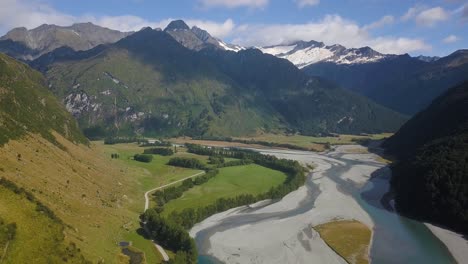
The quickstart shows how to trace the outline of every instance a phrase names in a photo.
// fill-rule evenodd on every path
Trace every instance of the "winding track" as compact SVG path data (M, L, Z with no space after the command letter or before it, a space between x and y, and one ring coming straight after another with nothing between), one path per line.
M145 200L144 211L145 212L148 210L149 206L149 194L151 193L165 188L183 181L189 179L205 174L204 170L201 172L197 173L188 177L175 181L169 184L164 185L150 190L144 193ZM169 261L169 257L167 253L165 251L163 247L162 247L153 240L152 241L153 243L156 248L160 253L162 256L164 261ZM149 234L150 233L146 226L144 222L144 227L145 231Z

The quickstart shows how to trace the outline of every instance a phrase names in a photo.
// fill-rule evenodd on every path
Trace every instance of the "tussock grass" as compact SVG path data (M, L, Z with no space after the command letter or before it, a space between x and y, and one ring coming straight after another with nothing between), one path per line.
M361 223L353 220L351 221L345 220L347 221L336 221L323 224L313 227L319 233L322 238L329 246L349 263L354 264L369 264L369 258L368 254L372 231L368 227Z

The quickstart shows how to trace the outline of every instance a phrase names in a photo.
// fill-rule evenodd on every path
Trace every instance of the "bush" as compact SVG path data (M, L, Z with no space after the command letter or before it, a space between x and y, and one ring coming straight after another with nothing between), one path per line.
M135 154L134 156L134 160L141 162L149 163L153 160L153 156L152 155L142 154Z
M144 154L155 154L165 156L170 156L174 154L174 151L170 148L149 148L144 150Z

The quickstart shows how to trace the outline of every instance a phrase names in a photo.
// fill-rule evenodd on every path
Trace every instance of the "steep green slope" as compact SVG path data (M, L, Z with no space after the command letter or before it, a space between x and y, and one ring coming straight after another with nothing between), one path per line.
M399 132L386 141L384 145L389 153L397 156L400 160L393 168L394 176L392 180L392 186L396 194L396 204L398 209L409 215L427 220L453 228L464 233L468 233L468 101L468 81L454 88L453 88L437 99L425 110L418 114L401 128Z
M79 143L86 143L87 141L82 135L77 126L76 122L50 92L45 86L46 81L43 78L40 73L31 69L26 65L15 60L5 55L0 54L0 146L12 139L17 139L27 133L37 133L50 141L55 142L55 139L51 132L55 131L72 141Z
M216 63L218 68L235 80L240 83L244 93L248 92L258 94L272 106L286 121L292 129L297 130L305 134L318 134L326 132L349 133L377 133L385 131L394 131L399 128L404 120L403 116L378 105L364 97L349 91L341 89L329 82L321 79L308 77L287 61L279 59L271 55L266 55L255 49L238 52L240 53L225 52L217 50L206 50L202 51Z
M402 113L411 115L426 108L431 102L435 98L443 93L448 89L467 79L468 73L468 50L460 50L448 56L435 61L427 62L405 55L392 57L375 63L353 64L338 64L327 62L314 64L304 68L303 71L312 76L318 76L337 83L343 87L364 95L374 100L378 103Z
M33 62L33 66L44 71L49 80L51 89L58 97L63 99L68 109L79 121L81 126L88 132L102 131L106 133L158 135L229 135L238 136L255 133L259 130L265 131L291 129L307 134L330 133L370 133L396 130L403 121L403 117L387 109L380 107L364 98L342 90L324 82L307 76L290 63L254 50L248 50L237 53L207 48L197 52L185 48L165 32L147 28L111 45L98 47L87 52L74 52L62 49L44 56ZM91 136L99 136L95 133L87 134Z

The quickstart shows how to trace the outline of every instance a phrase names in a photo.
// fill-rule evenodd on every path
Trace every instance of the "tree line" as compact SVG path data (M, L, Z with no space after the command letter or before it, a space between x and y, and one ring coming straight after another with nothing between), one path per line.
M183 227L164 218L154 209L148 209L142 216L142 221L146 223L146 227L150 232L150 236L156 238L158 242L164 247L176 253L175 258L170 260L173 263L182 263L193 264L197 263L197 250L195 242Z
M154 154L164 156L171 156L175 153L174 152L171 148L147 148L149 149L145 149L143 153L146 154Z
M134 137L108 137L104 139L104 144L109 145L119 144L126 143L134 143L143 144L149 142L145 139Z
M197 185L200 185L205 183L212 178L216 176L220 172L216 169L208 169L204 175L199 176L194 179L187 179L183 181L181 185L174 187L169 187L165 189L156 191L153 195L157 205L156 210L161 213L164 205L170 201L178 198L182 196L184 192L185 192Z

